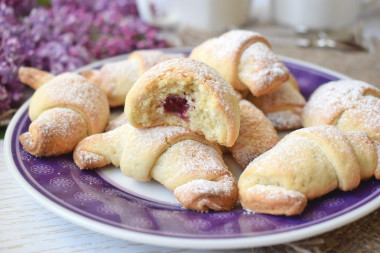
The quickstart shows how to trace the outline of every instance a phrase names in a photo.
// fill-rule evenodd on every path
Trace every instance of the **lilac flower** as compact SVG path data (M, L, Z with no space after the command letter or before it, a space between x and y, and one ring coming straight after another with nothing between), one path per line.
M55 74L73 70L92 61L129 52L136 49L167 47L166 42L158 38L158 30L144 23L139 19L136 6L136 0L117 0L113 1L105 0L84 1L80 0L51 0L49 7L38 6L35 0L0 0L0 50L0 114L10 108L18 106L23 99L23 86L18 79L17 73L19 66L30 66L45 70Z
M3 3L8 6L12 8L17 16L27 15L30 11L32 8L36 6L36 0L1 0L0 3Z
M0 29L0 114L13 106L11 105L17 106L20 104L22 97L24 86L18 81L17 74L18 69L25 59L25 51L23 44L17 36L22 30L18 25L18 21L15 15L13 9L2 3L0 3L0 25L3 29Z
M7 91L3 85L0 85L0 108L10 108L11 97L9 96ZM0 116L4 111L6 110L0 110Z

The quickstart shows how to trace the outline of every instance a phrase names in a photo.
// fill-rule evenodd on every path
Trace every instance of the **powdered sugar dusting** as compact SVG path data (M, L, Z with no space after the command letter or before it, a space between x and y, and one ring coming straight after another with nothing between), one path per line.
M358 103L352 111L353 117L357 118L361 123L363 128L362 130L367 132L369 136L375 140L380 142L380 97L369 96L365 96L360 103Z
M43 111L36 120L32 122L29 128L29 132L23 134L20 137L21 142L25 149L32 154L39 156L47 156L58 155L72 151L77 143L87 135L87 124L84 118L80 114L73 110L68 108L61 108L57 107Z
M290 110L284 110L282 111L266 113L266 115L276 129L294 129L298 128L302 126L301 120L301 116L295 113Z
M206 174L211 175L215 178L226 172L227 168L226 168L222 159L218 152L210 146L201 143L196 141L189 140L185 140L175 144L175 148L181 150L181 158L177 174L181 175L186 176L194 174L200 174L196 171L206 171Z
M301 199L305 198L304 194L300 192L292 190L288 190L284 188L272 185L255 185L247 189L247 190L250 194L262 196L264 198L268 200L280 200L285 198L296 199Z
M278 168L279 173L289 173L287 172L295 170L298 163L303 162L303 159L298 159L300 153L304 151L310 149L310 143L305 141L305 137L301 136L294 135L293 132L284 137L281 141L276 144L276 146L254 160L251 164L255 163L256 170L259 172L267 168ZM284 153L277 154L276 148L278 150L286 150L286 152ZM322 159L326 158L323 154Z
M137 149L164 145L170 142L170 140L177 136L188 134L190 135L191 131L179 126L161 126L150 128L143 129L139 129L132 127L128 122L125 126L128 130L128 141L132 143L135 147Z
M106 121L108 117L103 116L105 112L109 111L108 106L107 99L104 93L96 86L83 77L73 73L65 73L57 76L49 82L40 88L49 98L54 104L50 106L66 106L71 108L75 108L88 118L93 122L104 118Z
M57 77L47 84L46 88L48 89L49 94L53 99L67 103L72 103L81 106L85 107L89 111L94 111L93 103L88 103L91 101L91 97L95 97L98 95L95 88L94 90L91 83L90 83L84 78L75 74L67 73L61 75Z
M79 164L83 165L85 167L89 166L93 164L97 164L99 162L103 160L103 158L101 155L84 150L82 150L78 153L77 157L79 160Z
M344 153L352 153L352 150L347 139L345 137L342 131L338 130L336 127L328 125L323 125L325 126L318 126L307 128L300 129L298 133L310 133L314 135L316 135L329 141L329 145L332 146L334 151L338 151ZM342 143L346 143L348 145L342 145Z
M235 183L232 177L225 175L222 180L218 181L213 181L202 179L197 179L176 188L175 191L180 191L186 193L192 193L197 195L201 195L208 196L213 195L217 196L230 195L234 188ZM191 195L189 194L189 198Z
M243 44L247 41L253 38L262 38L262 35L256 32L243 30L234 30L229 32L228 32L217 38L213 39L212 38L213 52L213 56L219 59L224 61L229 58L225 58L231 56L231 52L234 52L240 48L242 44Z
M280 78L287 75L289 71L279 58L268 46L261 42L256 42L244 50L242 54L240 59L239 70L238 76L241 81L248 86L250 83L254 83L258 90L262 90L267 88L269 86L275 81Z
M132 81L135 81L137 78L138 69L138 65L135 61L131 60L126 60L122 61L105 64L102 68L102 74L103 72L107 74L107 79L105 80L109 83L104 83L103 85L108 87L108 89L107 90L115 92L115 88L117 85L116 81L121 78L120 77L120 76L131 77L136 77L130 79L136 79Z
M199 210L206 210L209 208L218 210L231 208L234 203L237 196L237 186L234 178L223 161L222 157L217 153L215 149L207 145L191 140L186 140L175 144L170 148L180 152L180 156L176 160L175 166L179 169L172 179L187 179L174 189L174 193L177 199L186 207L190 207Z
M35 121L39 129L44 136L53 136L58 135L64 137L68 137L73 134L73 129L84 126L80 122L84 122L84 120L80 114L73 110L65 108L54 108L49 110L48 110L41 114L39 118Z
M335 153L352 154L352 150L350 145L343 135L343 133L333 126L327 125L323 126L319 126L307 128L304 128L294 131L287 135L272 149L255 159L254 163L257 168L257 171L264 170L267 168L278 168L279 173L289 173L286 171L294 171L291 173L297 173L298 168L306 168L310 166L310 159L312 159L314 164L322 166L326 163L327 154L322 150L318 142L314 141L309 137L317 135L321 137L316 137L326 140L335 152ZM342 142L348 144L342 146Z
M324 124L334 124L336 119L344 110L357 107L365 107L369 108L375 104L363 102L367 92L375 94L375 93L380 94L380 90L375 87L361 81L353 80L341 80L327 83L319 87L312 95L304 108L303 115L306 120L305 122L306 126ZM372 120L379 122L380 113ZM374 110L380 110L375 105ZM378 94L377 99L380 99Z

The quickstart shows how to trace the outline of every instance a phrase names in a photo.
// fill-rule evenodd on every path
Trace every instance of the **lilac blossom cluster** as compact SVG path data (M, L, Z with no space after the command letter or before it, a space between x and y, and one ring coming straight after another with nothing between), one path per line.
M0 114L11 108L16 108L23 100L23 87L18 78L17 71L20 66L30 66L51 72L55 74L73 70L94 60L113 56L139 49L167 47L166 41L159 39L157 29L142 22L137 13L135 0L94 0L90 1L72 0L51 0L47 6L40 5L34 0L0 0Z

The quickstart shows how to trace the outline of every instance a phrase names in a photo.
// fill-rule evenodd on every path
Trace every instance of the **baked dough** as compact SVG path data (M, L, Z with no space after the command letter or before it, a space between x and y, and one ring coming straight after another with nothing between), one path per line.
M280 139L276 131L271 123L264 113L247 100L242 100L239 102L241 118L239 135L235 143L232 147L228 148L238 165L244 170L248 164L260 155L273 147Z
M164 53L158 50L138 50L130 54L126 60L104 64L100 70L95 70L93 69L82 72L81 74L94 83L106 92L110 106L115 107L124 105L126 95L140 75L158 63L173 58L185 57L183 54L178 54Z
M123 174L139 181L147 181L153 178L174 192L175 197L184 207L199 211L207 211L211 209L217 211L229 210L234 207L237 197L237 186L234 178L223 161L221 152L216 144L208 142L201 136L179 126L163 126L145 129L136 129L127 123L111 131L87 137L79 143L74 152L74 161L80 168L85 169L101 167L111 163L120 167Z
M380 175L378 167L378 147L365 132L354 131L350 132L344 132L333 126L326 125L299 129L287 135L273 148L251 162L239 178L238 186L240 202L244 208L256 212L280 215L293 215L301 213L306 206L307 200L319 197L337 188L344 191L352 190L359 185L360 181L375 175L376 179L380 179Z
M325 84L316 89L312 94L303 111L302 122L304 127L319 125L334 125L344 131L364 131L376 142L380 143L380 89L365 82L354 80L341 80L339 81L333 81Z
M227 146L232 146L238 137L240 122L240 111L236 94L231 85L224 80L214 69L201 62L186 58L179 58L170 60L157 64L146 72L138 79L129 92L126 98L124 111L128 122L135 127L140 128L145 128L163 125L179 125L198 133L203 134L207 140L217 142L222 145Z
M271 123L261 111L248 101L243 99L244 100L239 101L240 113L240 129L238 138L232 147L219 146L224 153L230 152L239 166L243 169L254 159L274 146L280 139L278 136L276 131ZM121 114L109 123L105 131L110 131L127 123L125 114Z
M290 74L290 78L278 88L278 89L271 93L263 95L258 97L251 94L248 95L247 99L257 106L261 110L262 110L274 126L276 130L281 131L292 130L297 129L302 127L302 110L306 103L305 99L302 95L299 90L298 84L295 78Z
M272 92L275 90L289 78L289 71L280 59L272 51L269 43L263 36L256 32L241 30L232 30L216 38L209 39L193 49L191 53L190 58L201 61L214 68L237 90L244 90L249 89L254 96L258 96Z
M53 75L48 72L31 67L27 67L21 66L18 71L18 75L21 82L27 85L33 89L36 90L41 86L49 81L54 78L54 75Z
M32 122L29 127L29 132L23 133L19 138L24 148L30 153L37 156L56 156L67 153L72 152L79 141L85 137L92 134L103 132L107 124L110 113L106 96L104 92L83 77L73 73L65 73L55 77L36 90L30 101L29 112L29 116Z

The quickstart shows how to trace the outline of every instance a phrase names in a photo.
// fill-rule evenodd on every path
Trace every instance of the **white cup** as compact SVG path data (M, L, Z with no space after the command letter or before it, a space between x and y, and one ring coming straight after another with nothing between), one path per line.
M274 18L277 23L295 28L300 28L316 30L337 30L349 27L355 23L360 13L362 1L358 0L274 0Z
M140 17L147 23L156 26L165 28L166 27L174 26L190 28L204 32L209 32L214 33L223 31L231 28L235 28L245 24L248 20L251 0L137 0L137 5Z

